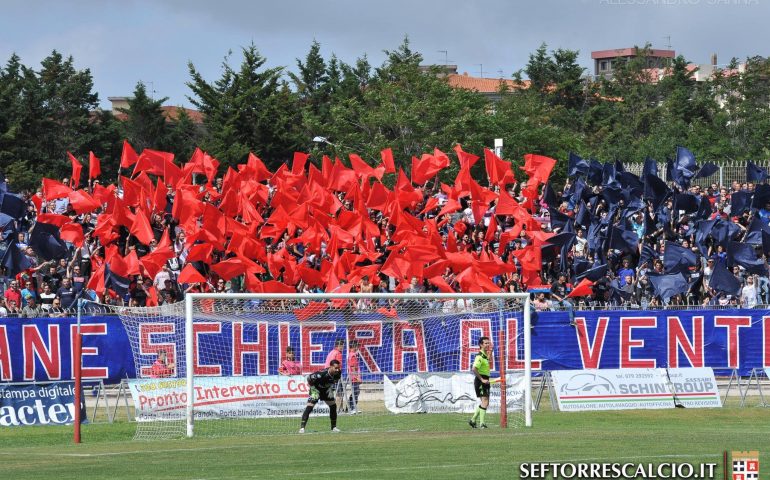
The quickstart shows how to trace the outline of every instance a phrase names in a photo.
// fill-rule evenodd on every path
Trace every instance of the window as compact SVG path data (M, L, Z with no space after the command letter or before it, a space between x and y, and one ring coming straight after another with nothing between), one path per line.
M601 61L600 64L600 70L602 71L607 70L608 66L608 62L606 61Z

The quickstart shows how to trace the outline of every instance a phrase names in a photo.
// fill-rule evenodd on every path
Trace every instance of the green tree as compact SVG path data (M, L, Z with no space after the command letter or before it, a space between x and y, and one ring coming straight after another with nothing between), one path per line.
M251 151L258 155L271 167L276 167L290 158L297 145L294 126L299 122L299 112L295 95L281 78L283 67L265 68L266 59L259 54L254 44L242 49L243 59L240 68L236 70L228 64L228 57L224 60L222 77L212 83L206 82L192 63L188 63L191 80L187 85L194 95L188 99L204 114L208 134L202 146L225 165L232 165L245 161L247 154Z
M146 86L140 81L136 86L132 97L128 99L128 107L117 109L127 117L122 123L123 135L138 152L146 148L161 149L165 148L165 142L169 132L166 119L161 108L164 102L168 100L168 96L156 100L151 98L147 95Z
M58 177L69 175L70 165L65 154L68 150L83 160L90 148L104 138L101 131L103 117L92 115L98 106L98 95L93 92L93 82L90 69L76 70L72 56L65 58L55 50L43 60L39 71L24 66L17 55L12 55L5 67L0 70L0 105L3 113L0 120L0 167L6 170L12 189L30 189L38 187L41 176Z

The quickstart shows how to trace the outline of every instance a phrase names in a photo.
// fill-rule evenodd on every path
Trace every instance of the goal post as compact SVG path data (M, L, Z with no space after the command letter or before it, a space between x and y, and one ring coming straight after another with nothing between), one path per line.
M478 406L471 370L481 336L489 337L495 347L490 359L493 380L487 425L531 426L530 300L527 293L431 294L420 293L350 294L236 294L196 293L186 295L185 302L164 307L119 310L134 353L137 378L132 387L137 407L137 437L249 434L258 433L297 433L308 396L307 375L326 367L331 354L342 360L342 378L333 397L341 430L349 431L467 429L469 414ZM309 431L329 430L330 406L320 400L309 419ZM166 362L168 372L155 371L157 362ZM429 413L434 415L414 416L409 413Z

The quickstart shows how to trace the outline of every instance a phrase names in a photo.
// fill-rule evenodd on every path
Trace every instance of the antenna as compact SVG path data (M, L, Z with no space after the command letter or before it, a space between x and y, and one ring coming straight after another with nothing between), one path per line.
M502 79L504 75L504 71L502 69L498 69L497 72L499 76L499 78L501 78Z
M484 78L483 64L479 63L481 64L477 64L479 67L480 78Z
M671 43L671 35L668 35L663 37L664 38L667 40L666 47L666 48L670 50L672 46Z

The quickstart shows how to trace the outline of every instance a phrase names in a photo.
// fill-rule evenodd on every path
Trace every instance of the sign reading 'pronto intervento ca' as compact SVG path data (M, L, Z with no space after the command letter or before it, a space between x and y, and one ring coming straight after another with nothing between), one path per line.
M249 418L288 416L298 416L304 410L309 393L307 381L304 376L253 376L251 377L230 377L224 378L204 377L196 378L193 390L195 415L197 419L215 419L235 416ZM188 398L185 379L137 379L129 381L129 386L134 403L137 421L148 421L178 419L184 416ZM315 413L320 414L328 411L328 407L320 403Z
M688 407L722 407L712 368L683 368L679 369L565 370L551 372L560 410L566 411L641 409L650 409L671 408L678 405Z

